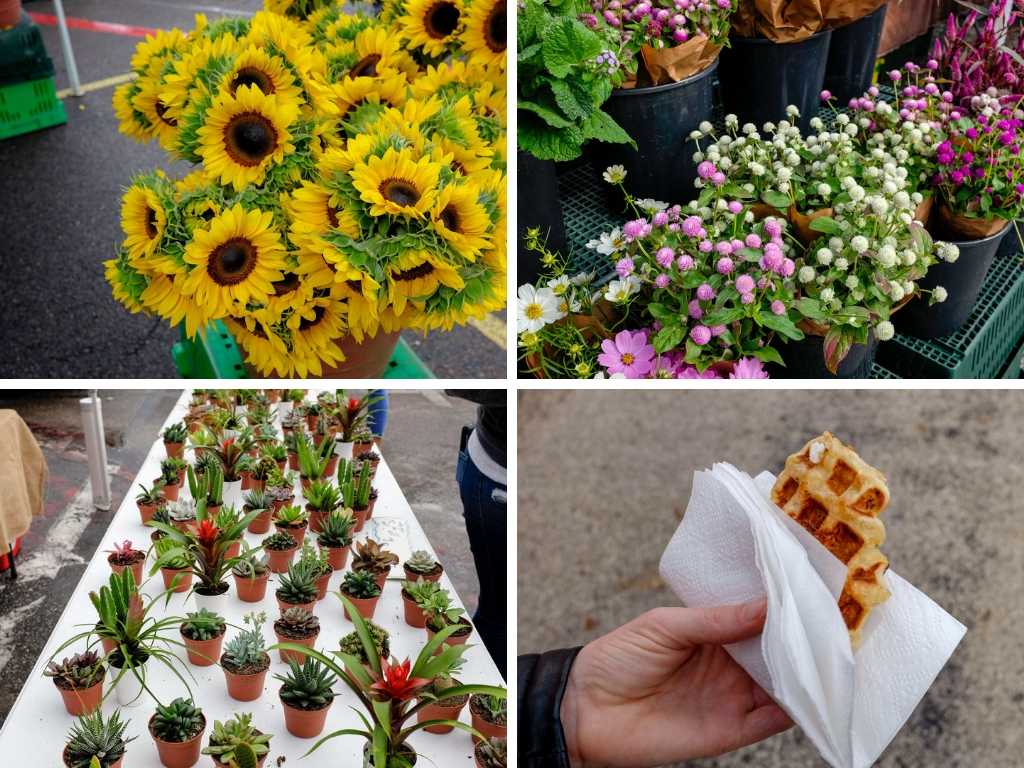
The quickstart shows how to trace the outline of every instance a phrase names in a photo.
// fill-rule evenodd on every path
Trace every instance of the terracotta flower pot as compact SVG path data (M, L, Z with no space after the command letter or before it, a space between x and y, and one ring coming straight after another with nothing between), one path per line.
M474 729L480 732L486 739L495 738L507 738L507 726L498 726L486 720L475 712L473 702L476 697L475 695L470 697L470 705L471 723ZM476 735L472 735L473 741L475 745L481 741Z
M366 522L369 518L370 512L369 507L361 510L353 508L353 515L357 521L357 524L353 530L356 532L362 531Z
M372 619L374 614L377 603L380 599L381 595L373 598L363 599L355 598L342 591L345 596L354 606L361 616L367 619ZM344 612L346 619L352 621L346 605Z
M317 736L323 731L327 715L333 704L333 700L321 709L307 711L294 708L282 701L286 727L289 733L299 738L311 738Z
M316 641L320 633L319 631L311 637L304 639L295 639L284 636L279 632L275 625L275 633L278 643L290 643L307 647L313 650L315 641ZM294 651L283 649L279 649L280 659L287 664L290 658L294 658L299 664L303 664L305 659L306 654Z
M159 508L156 506L145 506L138 502L136 502L140 513L142 524L148 523L152 518L155 512Z
M135 582L137 586L142 584L143 569L145 564L145 558L128 566L120 566L114 564L113 559L116 555L108 555L108 563L115 574L119 575L126 567L130 567Z
M315 414L310 414L305 417L305 421L310 432L315 432L317 422L319 417Z
M288 466L290 470L295 471L299 471L299 466L297 453L289 451L288 456Z
M226 549L225 554L225 558L228 559L236 558L240 555L241 551L241 541L236 540Z
M226 627L220 635L210 640L203 641L190 639L181 631L185 624L184 622L179 626L179 631L186 646L188 661L194 665L204 667L214 665L221 654L221 648L226 632Z
M269 582L269 574L252 580L246 577L241 577L234 575L236 590L239 600L245 602L254 603L262 601L265 596L268 582Z
M62 752L62 762L67 768L71 768L71 764L68 762L67 755L67 751L68 747L67 744ZM109 766L109 768L122 768L123 759L126 752L120 758Z
M178 457L182 456L185 442L173 443L164 442L164 445L167 457Z
M381 574L375 574L377 583L383 592L387 577L390 573L390 567Z
M177 585L172 590L176 593L187 592L191 587L193 576L191 569L176 569L162 568L160 569L166 589L171 590L174 578L179 574L183 574Z
M223 504L219 505L207 505L207 513L211 516L216 516L220 511L223 505Z
M322 526L324 518L330 513L327 511L319 511L311 510L307 504L305 509L309 512L308 525L308 530L313 533L318 533L322 531Z
M304 521L299 525L292 525L286 526L275 523L274 525L277 532L285 532L289 533L301 544L302 540L305 536L308 526L308 521Z
M155 743L161 763L168 768L191 768L199 761L202 747L201 741L205 732L207 722L205 716L201 714L203 728L201 732L191 739L184 742L167 742L156 737L152 730L152 725L156 717L155 713L149 720L149 732Z
M454 706L444 706L438 703L431 703L417 713L417 722L421 723L432 720L443 719L458 721L461 712L468 702L468 695L461 703ZM428 733L443 734L449 733L454 730L454 726L435 725L424 728ZM457 685L462 685L461 681L453 678L453 682Z
M264 652L264 658L268 664L266 668L253 674L241 675L231 672L224 664L225 658L221 656L221 663L225 676L229 695L237 701L253 701L259 698L263 691L266 676L269 670L269 656Z
M356 456L360 453L372 450L374 448L374 444L372 441L367 443L357 443L359 442L353 444L353 455Z
M333 574L334 570L332 566L328 565L329 571L317 579L316 582L318 590L318 601L323 600L326 596L330 579Z
M443 574L444 570L440 563L436 563L437 567L441 569L432 574L422 574L411 571L403 565L403 569L405 572L406 580L414 582L421 577L430 582L438 582Z
M325 470L325 475L328 477L334 477L337 471L340 456L335 455L330 458L327 463Z
M413 627L420 628L425 628L426 615L416 602L408 597L403 589L402 595L405 619L406 623Z
M259 515L251 521L247 527L248 532L255 534L264 534L270 531L271 524L271 520L273 516L273 510L267 510Z
M79 716L90 712L101 704L103 692L103 683L105 676L105 669L98 673L90 687L83 689L65 689L57 685L54 678L55 686L62 696L63 702L68 713L74 716Z
M258 768L263 768L266 761L269 756L269 752L262 755L258 760L257 764ZM216 756L211 756L213 760L214 764L217 768L228 768L228 764L218 760ZM259 729L253 729L253 733L258 736L263 734ZM269 749L270 744L269 740L266 745ZM211 739L208 743L211 746L213 746Z
M105 655L110 653L114 651L116 647L116 643L112 640L105 638L101 638L101 646L103 649Z
M267 479L262 479L250 478L250 490L255 491L262 491L266 489Z
M344 547L326 547L320 546L321 551L326 550L328 554L328 564L336 571L341 571L345 569L348 559L350 549L348 546Z
M462 618L459 623L463 626L468 627L471 631L461 636L450 635L444 642L450 646L461 644L465 644L473 634L473 626ZM437 633L428 621L425 625L428 641ZM435 650L434 657L441 652L443 644Z
M268 566L273 573L283 573L287 572L287 566L293 559L298 548L298 544L289 550L264 550L269 556Z
M189 526L193 526L196 524L196 520L193 518L192 520L184 521L176 521L172 520L172 524L182 532L187 532Z
M165 498L168 502L173 501L178 501L181 487L181 480L174 484L165 484L161 489ZM154 484L162 479L162 476L151 481Z
M251 490L251 485L252 481L251 470L244 470L239 473L241 484L241 491Z
M317 600L308 603L298 604L288 603L277 597L277 602L282 615L288 610L292 608L299 607L311 612L315 609Z

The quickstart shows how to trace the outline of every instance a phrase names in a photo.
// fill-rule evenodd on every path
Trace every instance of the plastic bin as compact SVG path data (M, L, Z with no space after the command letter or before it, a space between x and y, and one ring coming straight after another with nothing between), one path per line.
M53 64L45 49L41 33L37 24L22 10L22 21L9 29L0 31L0 86L4 86L53 76L54 70Z
M55 88L51 77L46 77L41 79L0 87L0 140L66 123L67 119L63 104L56 96Z

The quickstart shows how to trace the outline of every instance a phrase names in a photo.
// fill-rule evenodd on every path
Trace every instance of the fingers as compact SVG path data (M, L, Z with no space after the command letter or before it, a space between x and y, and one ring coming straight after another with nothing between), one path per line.
M758 742L789 729L795 725L793 721L777 703L771 702L748 713L744 720L742 731L742 743L737 745L737 748Z
M648 612L638 619L653 629L680 646L707 644L728 644L738 642L758 635L762 630L766 614L767 598L748 603L732 606L722 606L707 608L663 608Z

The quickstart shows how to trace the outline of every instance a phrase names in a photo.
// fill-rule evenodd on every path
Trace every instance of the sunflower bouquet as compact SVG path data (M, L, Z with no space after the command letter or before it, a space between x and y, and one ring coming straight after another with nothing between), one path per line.
M317 375L345 360L344 348L404 329L445 330L504 307L506 298L506 114L504 1L422 3L415 0L389 0L380 18L349 12L342 4L320 0L267 0L265 9L250 19L226 18L211 22L200 15L192 32L162 31L139 45L131 64L136 77L116 90L114 104L122 132L137 141L157 140L172 158L199 166L183 178L169 178L159 170L134 177L121 204L125 239L116 258L104 264L116 298L133 312L154 313L176 325L183 322L189 339L204 332L215 319L223 321L261 375Z

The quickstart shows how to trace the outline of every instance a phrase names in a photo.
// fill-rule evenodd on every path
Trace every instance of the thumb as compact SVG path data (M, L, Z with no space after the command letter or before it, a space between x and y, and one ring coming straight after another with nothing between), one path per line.
M718 645L734 643L756 636L762 631L767 611L767 597L744 604L703 608L687 608L665 609L653 612L661 620L659 629L677 643L688 645L713 644Z

